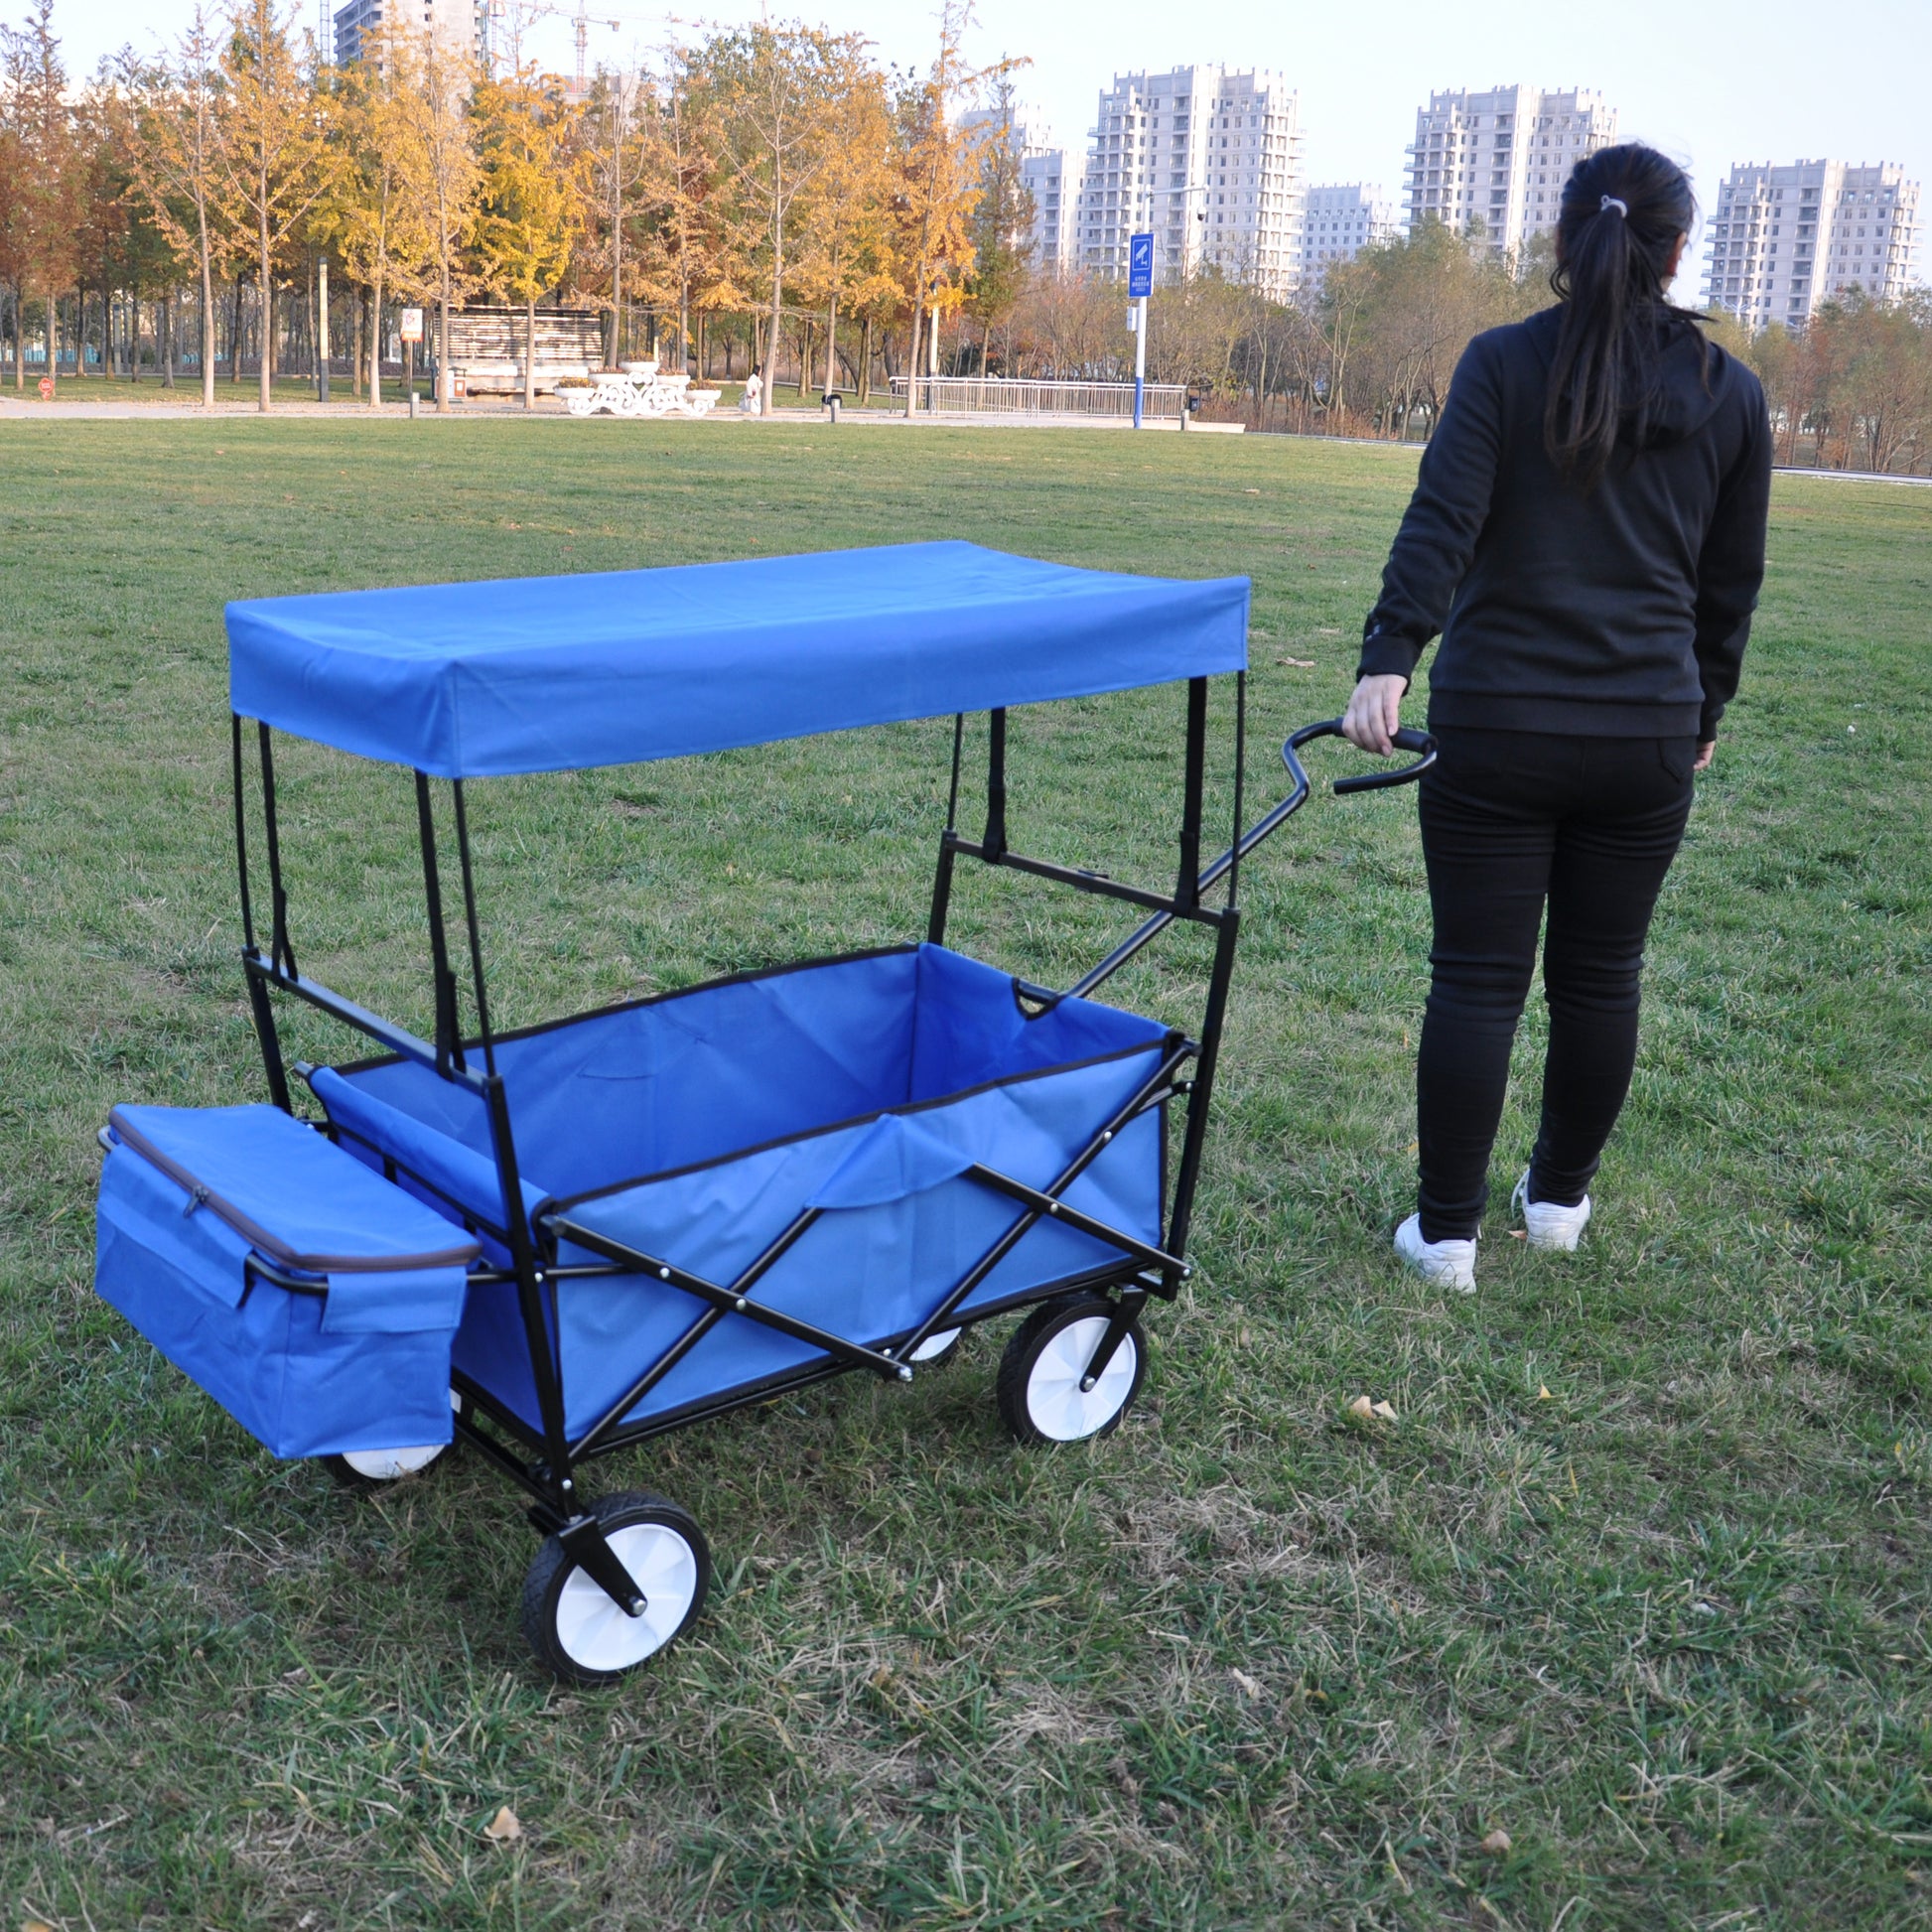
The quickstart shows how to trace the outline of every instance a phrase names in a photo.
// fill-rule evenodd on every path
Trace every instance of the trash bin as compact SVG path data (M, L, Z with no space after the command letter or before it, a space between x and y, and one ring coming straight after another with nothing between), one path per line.
M821 398L826 417L834 426L840 421L842 398L838 391L826 391Z

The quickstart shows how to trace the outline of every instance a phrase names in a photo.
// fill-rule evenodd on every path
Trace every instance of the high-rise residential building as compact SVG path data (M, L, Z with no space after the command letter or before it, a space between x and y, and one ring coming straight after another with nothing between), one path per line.
M1075 235L1077 261L1102 276L1125 278L1132 232L1153 231L1157 279L1172 282L1209 265L1279 301L1295 293L1301 266L1303 168L1298 96L1277 73L1201 64L1161 72L1119 74L1101 95L1082 178Z
M1919 183L1905 180L1897 165L1856 166L1823 160L1787 164L1735 164L1721 187L1710 225L1705 277L1705 304L1736 316L1755 329L1775 321L1802 328L1821 302L1855 287L1883 302L1898 299L1909 280L1918 234Z
M1433 91L1428 106L1418 110L1415 144L1409 151L1407 205L1411 227L1432 215L1458 229L1479 219L1489 251L1512 256L1533 236L1556 226L1563 185L1577 160L1616 141L1616 113L1598 93L1584 89L1549 91L1518 84L1482 92Z
M1356 183L1315 185L1307 190L1301 259L1301 285L1304 295L1316 293L1330 263L1351 261L1365 248L1394 234L1396 226L1394 210L1381 187Z
M1035 271L1057 277L1074 265L1071 251L1074 210L1078 195L1077 167L1070 170L1067 150L1057 145L1039 109L1020 103L1004 117L998 109L976 109L961 116L962 128L988 127L1005 118L1005 137L1019 163L1021 181L1033 200L1032 260Z
M363 57L365 40L371 42L385 24L429 34L452 48L482 59L487 51L489 0L350 0L334 14L336 64L347 67Z

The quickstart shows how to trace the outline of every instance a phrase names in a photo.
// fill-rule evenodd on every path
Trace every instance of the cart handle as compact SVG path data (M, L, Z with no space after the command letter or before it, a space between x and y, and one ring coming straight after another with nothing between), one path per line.
M1294 782L1289 796L1249 827L1239 839L1238 856L1243 859L1276 831L1310 797L1311 782L1296 752L1304 745L1318 738L1342 735L1341 720L1335 719L1308 725L1292 734L1282 747L1282 759ZM1398 748L1422 754L1416 762L1396 770L1359 773L1334 781L1333 790L1341 795L1411 783L1437 760L1437 742L1425 732L1403 727L1393 737ZM1161 909L1059 997L1087 997L1173 920L1174 912ZM1202 896L1229 873L1238 855L1232 846L1199 872L1195 891Z
M1438 760L1438 745L1427 732L1405 727L1392 734L1395 747L1423 755L1413 763L1394 770L1362 772L1335 780L1332 789L1337 796L1398 786L1413 782ZM1296 754L1302 746L1318 738L1343 736L1342 720L1335 719L1303 726L1284 743L1282 757L1300 789L1309 785L1308 775Z

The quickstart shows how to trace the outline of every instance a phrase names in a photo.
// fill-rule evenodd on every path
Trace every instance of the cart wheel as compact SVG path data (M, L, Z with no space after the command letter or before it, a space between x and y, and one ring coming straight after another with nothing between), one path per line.
M964 1333L963 1327L954 1327L935 1332L905 1359L913 1363L931 1369L943 1366L951 1360L957 1351Z
M454 1442L444 1445L352 1451L327 1455L318 1458L334 1480L350 1491L376 1490L422 1471L454 1446ZM456 1389L450 1390L451 1411L460 1418L468 1415L469 1403Z
M450 1445L432 1445L420 1447L354 1451L326 1455L319 1459L334 1479L345 1488L356 1491L380 1489L423 1470L443 1455Z
M569 1560L557 1536L547 1537L527 1573L520 1609L523 1634L538 1658L558 1677L586 1684L614 1682L667 1646L694 1621L707 1593L711 1568L708 1546L695 1520L678 1505L649 1492L615 1492L589 1504L613 1550L646 1598L646 1609L634 1619L610 1598L599 1585Z
M1080 1385L1113 1315L1113 1305L1100 1297L1085 1296L1042 1306L1030 1314L1012 1336L1003 1355L997 1383L999 1409L1013 1435L1023 1443L1073 1442L1105 1435L1116 1427L1138 1393L1145 1374L1146 1352L1138 1324L1130 1325L1097 1383L1088 1391Z

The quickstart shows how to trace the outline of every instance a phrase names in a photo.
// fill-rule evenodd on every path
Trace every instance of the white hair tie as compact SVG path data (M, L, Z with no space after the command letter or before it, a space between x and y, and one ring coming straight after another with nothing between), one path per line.
M1626 203L1620 199L1605 194L1600 201L1599 211L1607 211L1613 208L1627 220L1629 212Z

